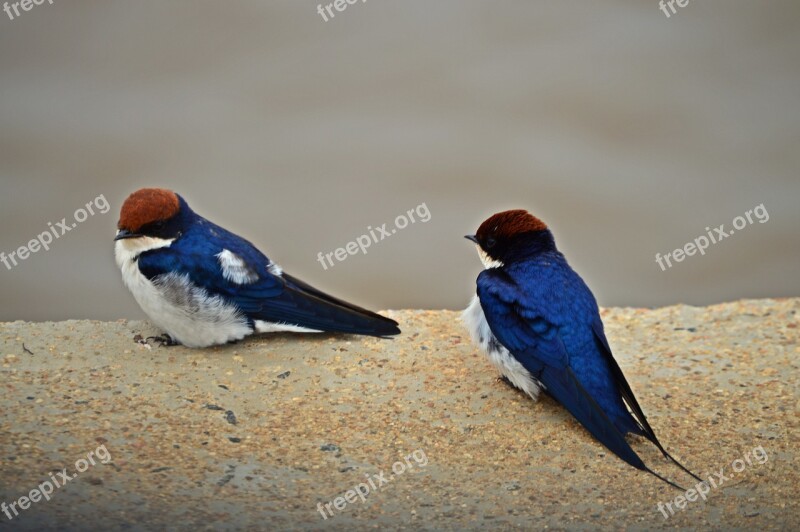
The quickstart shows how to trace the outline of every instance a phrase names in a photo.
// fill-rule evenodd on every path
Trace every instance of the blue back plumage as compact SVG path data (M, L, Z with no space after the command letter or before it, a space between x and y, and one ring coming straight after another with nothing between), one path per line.
M252 309L252 304L247 303L251 298L276 297L283 289L283 282L268 271L269 259L248 241L203 218L192 211L181 197L181 209L182 225L187 230L169 247L156 250L143 254L139 260L139 268L145 276L151 279L159 275L172 272L189 275L193 283L203 288L213 295L221 295L232 300L245 312ZM217 255L226 249L238 255L258 275L258 282L244 285L229 282L223 276L222 271Z
M272 323L289 324L316 330L383 336L400 334L395 321L321 292L300 280L282 272L272 273L270 260L248 241L194 213L179 195L180 205L179 219L173 222L184 229L171 246L142 253L138 260L139 269L147 278L153 280L163 275L187 275L193 284L203 289L211 296L218 296L236 307L252 325L256 320ZM226 250L237 256L252 275L248 282L235 282L225 277L218 255Z
M594 297L581 278L570 267L561 253L554 249L524 257L500 268L487 269L478 276L477 291L487 320L494 335L545 387L547 391L569 411L597 438L625 461L638 468L644 468L644 464L623 438L627 432L640 432L638 423L634 420L623 402L615 374L602 349L595 323L599 323L599 311Z
M544 222L522 209L499 212L483 222L476 234L465 237L478 245L487 268L477 278L477 294L486 321L493 335L528 372L596 438L615 454L634 467L648 472L675 487L680 487L649 469L625 440L625 434L634 433L644 436L658 447L662 454L696 479L702 480L671 456L659 442L612 353L605 335L597 304L590 290L557 249L552 234Z

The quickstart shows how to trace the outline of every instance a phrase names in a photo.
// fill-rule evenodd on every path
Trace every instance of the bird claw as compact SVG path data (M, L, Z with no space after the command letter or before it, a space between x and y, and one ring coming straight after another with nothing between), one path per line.
M145 339L145 341L154 340L154 342L158 342L162 347L168 347L182 345L173 339L167 334L164 334L159 336L150 336Z
M508 385L514 388L516 388L512 382L504 375L502 375L497 377L497 382L503 382Z

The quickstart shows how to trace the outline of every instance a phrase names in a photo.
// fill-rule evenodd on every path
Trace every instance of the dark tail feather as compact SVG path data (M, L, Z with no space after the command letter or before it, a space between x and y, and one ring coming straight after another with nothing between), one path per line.
M400 334L400 330L396 321L329 295L288 274L281 275L287 284L281 296L271 299L269 307L261 309L258 313L254 313L258 318L276 322L285 322L319 330L384 337Z
M584 389L570 368L559 370L545 368L540 377L548 392L552 396L560 403L599 441L618 457L637 469L648 472L673 487L685 491L682 487L649 469L631 447L625 439L624 434L620 432L590 395Z
M545 368L539 378L545 386L549 394L568 410L595 438L621 459L637 469L645 469L644 463L625 440L624 435L620 432L590 395L584 389L570 368L563 369Z
M697 480L703 483L703 480L679 462L667 452L656 436L645 415L634 395L622 371L613 356L602 329L602 324L598 318L593 324L593 328L597 342L609 365L620 393L631 412L634 419L638 424L642 434L655 445L662 453L667 458L675 464L681 469Z
M643 470L651 474L662 481L677 489L681 491L687 491L683 487L663 477L657 473L645 466Z
M644 436L655 444L662 454L676 465L685 472L691 476L698 481L703 482L704 480L695 474L678 461L669 453L668 453L655 436L651 428L649 434L646 430Z

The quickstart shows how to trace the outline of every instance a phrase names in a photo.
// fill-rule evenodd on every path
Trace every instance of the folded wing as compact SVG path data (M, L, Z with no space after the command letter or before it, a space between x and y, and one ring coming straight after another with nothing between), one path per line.
M269 270L270 260L243 239L233 240L228 232L224 248L207 234L191 245L174 246L143 253L139 258L139 269L147 278L152 280L161 275L170 274L186 275L196 285L204 289L212 296L216 295L233 304L252 322L259 320L267 322L298 326L317 330L377 336L392 336L400 333L397 322L373 312L329 295L286 273L276 274ZM254 275L248 275L246 281L236 282L225 277L216 256L223 251L236 254Z
M630 446L614 424L578 380L569 365L569 356L557 329L536 307L535 303L527 300L511 278L501 270L487 269L478 276L478 293L488 324L496 337L534 377L542 383L549 394L562 405L597 439L617 456L637 469L645 470L646 466Z

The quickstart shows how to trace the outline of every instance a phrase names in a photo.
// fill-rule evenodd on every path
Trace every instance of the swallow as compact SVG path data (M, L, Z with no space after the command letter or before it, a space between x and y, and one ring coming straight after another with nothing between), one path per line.
M461 317L473 340L508 381L535 400L542 390L568 410L580 424L615 455L635 468L648 472L677 488L681 487L650 470L625 440L628 433L642 436L651 442L670 460L696 479L701 480L671 456L658 440L613 355L606 337L596 301L591 291L558 250L552 233L544 222L524 210L510 210L493 215L481 224L476 234L464 237L475 243L485 269L478 275L476 294Z
M172 191L158 188L145 188L131 194L122 206L115 239L115 257L125 284L150 320L165 331L171 341L189 347L204 347L236 341L255 333L278 332L333 332L384 337L400 334L398 324L393 320L329 295L286 273L248 241L196 214L182 197Z

